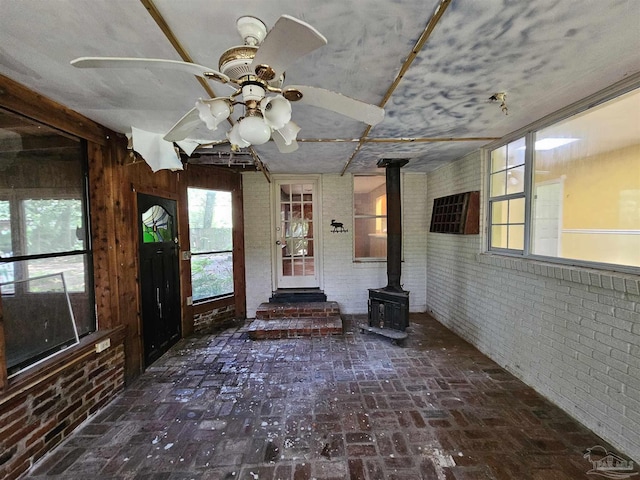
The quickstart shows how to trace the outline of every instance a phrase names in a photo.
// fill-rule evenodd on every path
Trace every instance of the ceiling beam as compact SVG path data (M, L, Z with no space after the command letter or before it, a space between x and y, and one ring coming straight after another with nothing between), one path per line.
M395 79L392 83L379 105L383 109L397 87L407 71L421 50L424 46L452 0L441 0L427 24L424 30L405 61ZM345 174L353 159L362 147L372 128L370 124L362 134L360 141L342 169L341 176Z
M464 142L493 141L498 140L502 137L410 137L388 138L378 138L362 137L364 138L342 139L328 139L321 138L311 139L297 139L297 142L306 143L355 143L359 142L368 143L426 143L449 142Z
M186 62L195 63L189 54L174 34L152 0L140 0L149 13L181 58ZM204 78L194 76L211 98L216 98L215 94Z

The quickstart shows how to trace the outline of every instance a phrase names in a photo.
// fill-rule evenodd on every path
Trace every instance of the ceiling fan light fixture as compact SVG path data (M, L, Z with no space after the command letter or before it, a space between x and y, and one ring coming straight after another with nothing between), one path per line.
M281 135L283 140L286 145L291 145L294 140L295 142L298 132L300 131L300 127L292 121L287 122L282 128L276 130Z
M218 125L223 121L228 118L231 113L231 106L227 100L219 99L205 100L199 99L195 105L197 109L200 120L204 122L209 130L216 130Z
M238 129L237 131L240 138L251 145L261 145L269 141L271 137L271 130L262 117L258 116L247 116L238 122Z
M282 88L287 67L302 57L327 44L327 39L311 25L288 15L282 15L268 33L265 24L254 16L242 16L237 20L236 26L246 45L232 47L223 52L219 59L219 71L191 62L149 58L109 57L81 57L70 62L76 68L164 68L196 75L200 79L209 79L224 83L231 83L235 91L229 97L200 98L190 110L161 138L168 145L181 141L180 149L193 153L194 144L207 143L198 138L187 138L196 133L202 122L210 130L216 130L221 122L230 118L236 104L244 105L244 116L236 122L230 121L232 128L225 133L234 151L254 145L261 145L272 139L281 153L294 152L298 147L296 138L300 129L291 119L291 102L301 101L306 104L337 113L373 126L384 119L384 110L380 107L368 104L325 89L301 85ZM504 93L500 99L495 95L495 100L504 100Z
M235 146L239 148L245 148L250 146L251 144L245 140L240 136L239 131L240 124L236 123L227 133L226 135L228 139L232 146Z
M290 102L281 95L274 95L276 96L266 97L261 100L259 107L265 122L271 129L277 130L285 126L290 120L292 111Z

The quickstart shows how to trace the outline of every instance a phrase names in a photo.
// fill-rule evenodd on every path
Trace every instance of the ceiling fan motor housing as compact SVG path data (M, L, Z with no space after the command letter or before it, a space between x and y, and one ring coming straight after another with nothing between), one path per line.
M230 78L236 83L240 84L249 79L258 79L257 75L252 67L252 63L258 49L258 47L247 45L231 47L223 53L219 60L219 71ZM284 73L279 77L268 81L262 80L265 84L275 88L281 88L284 82Z
M257 51L258 47L246 45L233 47L225 51L221 56L219 60L219 71L239 83L243 77L250 76L255 76L255 72L252 70L251 65Z

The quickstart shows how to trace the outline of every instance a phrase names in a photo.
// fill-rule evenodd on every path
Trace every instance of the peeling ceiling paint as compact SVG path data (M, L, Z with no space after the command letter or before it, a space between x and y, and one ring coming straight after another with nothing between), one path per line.
M435 138L501 137L640 70L640 3L633 0L530 1L490 0L453 0L385 106L386 118L367 133L371 139ZM178 54L140 0L61 0L46 2L39 0L0 0L0 73L15 80L119 132L127 133L131 126L164 134L201 97L208 97L194 76L165 70L77 70L68 63L79 56L128 56L181 60ZM326 88L372 104L380 104L438 6L438 1L408 0L311 1L307 0L238 0L232 3L216 0L154 0L158 10L193 61L217 69L219 55L231 46L243 44L234 24L239 16L254 15L270 26L284 13L314 25L330 43L295 62L287 71L286 84L302 84ZM428 172L478 149L489 141L452 141L444 142L364 142L350 162L348 173L376 172L376 161L382 157L412 158L407 171ZM272 173L339 173L359 146L358 142L301 142L298 152L282 154L270 143L254 149ZM294 103L292 119L301 126L300 139L360 139L367 125L321 109ZM507 92L508 115L488 99L494 92ZM197 136L210 140L224 139L225 123L215 133L201 128ZM216 95L230 95L229 87L210 81Z

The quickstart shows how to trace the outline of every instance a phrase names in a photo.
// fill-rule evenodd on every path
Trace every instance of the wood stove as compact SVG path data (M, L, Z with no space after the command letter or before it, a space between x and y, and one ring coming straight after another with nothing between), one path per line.
M400 168L408 163L408 159L382 159L377 162L378 168L386 168L387 222L387 269L388 285L382 288L369 289L368 312L369 327L378 333L385 334L385 329L404 332L409 323L409 292L403 290L400 283L401 273L402 251L401 201L400 182Z

